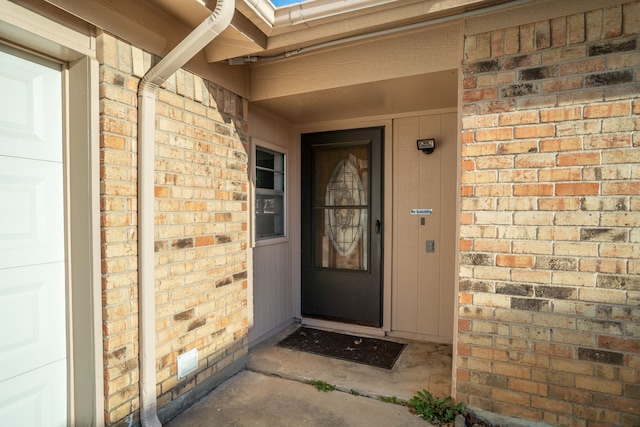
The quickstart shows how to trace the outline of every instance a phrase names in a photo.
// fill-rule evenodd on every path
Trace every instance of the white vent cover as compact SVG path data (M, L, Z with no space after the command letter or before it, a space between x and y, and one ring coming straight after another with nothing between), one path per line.
M186 376L197 369L198 365L198 354L197 347L182 354L177 357L177 361L178 379L184 378Z

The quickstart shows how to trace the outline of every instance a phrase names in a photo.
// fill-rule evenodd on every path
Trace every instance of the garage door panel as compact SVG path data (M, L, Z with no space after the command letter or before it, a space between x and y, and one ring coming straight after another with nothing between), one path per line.
M58 385L66 383L66 361L63 360L38 368L23 375L0 383L0 422L5 426L37 427L41 426L62 427L67 425L67 400L66 393L61 393Z
M43 61L35 67L31 61L0 51L0 92L5 99L20 100L20 102L0 102L0 151L3 155L62 162L62 112L60 107L62 103L62 92L60 74L60 66Z
M65 330L57 325L65 323L65 281L64 262L0 270L0 334L3 338L0 344L0 381L25 373L34 367L52 363L66 357L66 343Z
M0 44L0 338L0 426L67 426L67 331L64 188L62 94L62 69L60 65Z
M64 253L63 210L62 164L56 163L0 156L0 228L0 269L19 266L62 261Z

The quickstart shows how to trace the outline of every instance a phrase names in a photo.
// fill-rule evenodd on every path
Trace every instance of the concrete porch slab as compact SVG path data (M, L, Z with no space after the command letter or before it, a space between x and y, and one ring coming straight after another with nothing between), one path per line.
M167 427L190 427L218 425L250 427L257 426L328 426L362 427L369 426L430 426L425 421L412 415L407 407L378 400L380 396L409 400L419 390L426 389L436 396L441 398L451 395L451 345L397 340L408 343L392 370L387 370L301 352L274 346L278 341L296 329L294 325L250 350L246 369L228 380L169 423ZM330 392L322 392L307 384L308 380L320 380L335 386L338 390Z
M247 369L261 373L299 381L321 380L336 386L343 391L355 391L362 395L375 397L384 396L407 400L423 389L430 391L433 395L442 398L451 395L452 361L452 346L447 344L390 339L407 345L391 370L369 366L278 347L274 345L295 330L299 326L293 325L270 339L250 349Z

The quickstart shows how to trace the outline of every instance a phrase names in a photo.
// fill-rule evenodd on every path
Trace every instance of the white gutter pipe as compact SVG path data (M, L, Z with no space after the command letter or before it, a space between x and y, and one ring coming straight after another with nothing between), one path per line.
M215 11L197 27L141 79L138 90L138 248L139 292L140 388L140 418L143 426L161 426L157 413L156 380L155 307L154 264L154 172L155 114L156 94L159 86L178 70L217 36L229 26L235 10L235 0L217 0Z
M307 1L286 7L276 9L273 26L276 28L287 25L294 25L304 24L314 20L322 19L337 16L346 13L354 12L359 10L394 2L396 0L352 0L340 2L333 0L316 0L312 1Z
M268 0L244 0L244 3L266 24L272 29L274 28L275 16L275 9L272 3Z

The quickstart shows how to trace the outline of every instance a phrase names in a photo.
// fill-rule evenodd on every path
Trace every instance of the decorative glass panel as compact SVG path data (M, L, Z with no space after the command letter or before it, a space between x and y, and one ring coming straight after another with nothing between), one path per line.
M316 243L315 258L316 267L362 270L368 269L368 183L368 147L364 145L353 145L348 147L342 146L329 146L316 149L316 173L314 203Z
M338 254L344 257L350 255L356 247L361 238L364 222L362 217L366 217L366 210L354 207L361 206L365 200L364 190L357 170L348 159L343 159L337 163L327 185L325 200L326 206L340 206L342 208L326 210L326 223L328 224L329 240Z

